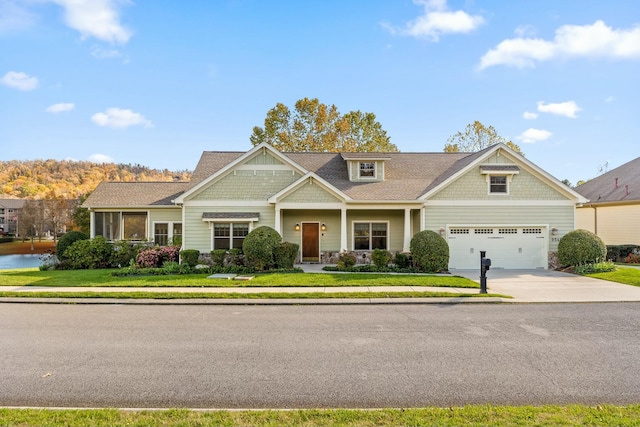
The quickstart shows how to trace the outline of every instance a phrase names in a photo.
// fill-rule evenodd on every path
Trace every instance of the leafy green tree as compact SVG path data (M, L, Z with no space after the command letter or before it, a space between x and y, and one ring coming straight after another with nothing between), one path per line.
M444 147L443 152L476 152L498 143L503 143L513 150L524 155L519 146L511 141L499 135L493 126L487 127L477 120L472 123L467 125L464 131L460 131L448 138L448 142Z
M399 149L390 142L390 138L377 120L373 113L363 113L359 111L352 111L344 115L340 113L335 105L328 105L320 103L318 99L303 98L297 101L293 112L281 102L267 112L263 127L255 126L249 141L255 146L265 141L280 151L333 152L395 152Z

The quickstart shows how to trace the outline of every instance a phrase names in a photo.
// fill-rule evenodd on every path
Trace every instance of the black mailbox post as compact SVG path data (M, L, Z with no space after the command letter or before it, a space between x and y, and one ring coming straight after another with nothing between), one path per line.
M491 259L486 258L486 251L480 251L480 262L481 266L480 271L481 272L480 279L480 287L481 285L480 294L486 294L487 292L486 271L490 270L491 263Z

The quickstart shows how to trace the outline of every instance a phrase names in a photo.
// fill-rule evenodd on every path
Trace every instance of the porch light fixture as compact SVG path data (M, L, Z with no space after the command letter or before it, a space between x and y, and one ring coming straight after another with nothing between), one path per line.
M321 225L321 229L322 231L326 231L326 224L322 223Z
M295 231L299 231L300 229L300 225L301 224L297 223L295 225Z
M551 229L551 233L554 237L555 236L558 234L558 229L554 227L552 227Z
M446 231L444 227L440 227L439 230L439 232L440 236L444 236Z

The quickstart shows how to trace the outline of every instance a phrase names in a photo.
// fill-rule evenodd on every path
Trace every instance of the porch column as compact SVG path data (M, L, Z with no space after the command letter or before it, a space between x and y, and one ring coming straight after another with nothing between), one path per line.
M420 210L420 228L419 226L420 231L424 231L425 229L425 221L426 217L425 212L425 207L423 206Z
M281 230L281 209L278 207L276 207L275 210L275 230L281 235L282 235Z
M90 237L91 239L95 238L95 211L91 210L90 213ZM18 230L16 230L16 235L18 234Z
M348 250L347 241L347 209L342 207L341 212L341 218L340 245L340 249L343 253L344 252Z
M404 233L403 252L410 252L411 228L411 209L406 208L404 212Z

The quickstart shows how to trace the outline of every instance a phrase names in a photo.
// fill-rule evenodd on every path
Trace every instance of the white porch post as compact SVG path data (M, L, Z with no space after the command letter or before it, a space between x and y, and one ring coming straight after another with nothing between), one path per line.
M347 209L342 207L341 211L341 215L340 248L342 252L344 252L348 250L347 243Z
M95 211L91 210L90 213L90 237L91 239L95 238ZM18 230L16 230L16 235L18 232Z
M411 209L406 208L404 212L404 233L403 252L410 252L411 228Z
M425 208L423 205L420 210L420 228L419 226L420 231L424 231L425 229L425 221L426 217L425 212Z
M282 235L281 230L281 209L278 207L276 207L275 210L275 230L281 235Z

